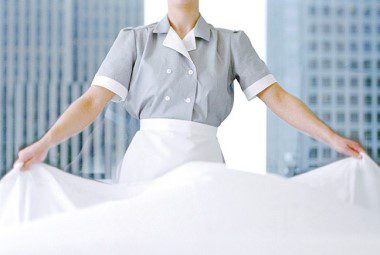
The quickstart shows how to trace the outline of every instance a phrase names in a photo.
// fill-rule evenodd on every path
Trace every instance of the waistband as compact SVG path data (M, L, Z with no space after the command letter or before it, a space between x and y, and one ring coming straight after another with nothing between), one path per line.
M140 119L140 130L154 130L171 131L184 133L189 134L196 134L216 136L217 132L217 127L202 123L192 121L176 119L162 118L147 118L145 119Z

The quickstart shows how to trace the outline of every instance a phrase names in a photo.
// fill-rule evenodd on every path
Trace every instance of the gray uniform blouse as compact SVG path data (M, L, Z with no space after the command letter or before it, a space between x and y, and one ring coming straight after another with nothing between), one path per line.
M241 30L231 30L220 28L216 28L206 22L201 14L193 28L182 41L170 25L167 14L161 21L147 25L135 27L128 27L121 29L109 51L100 66L91 84L104 87L115 93L111 101L123 103L126 109L132 117L139 119L150 118L167 118L193 121L215 126L219 126L232 110L234 95L233 81L237 80L247 99L250 100L267 87L276 82L275 77L271 74L266 65L257 54L245 32Z

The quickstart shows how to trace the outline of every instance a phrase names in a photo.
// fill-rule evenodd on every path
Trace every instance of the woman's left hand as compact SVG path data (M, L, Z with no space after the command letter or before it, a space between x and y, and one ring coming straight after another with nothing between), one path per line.
M361 159L362 157L360 153L361 152L365 152L365 150L361 144L355 141L348 139L337 134L331 139L330 146L339 153L341 153L348 156L354 157L358 159Z

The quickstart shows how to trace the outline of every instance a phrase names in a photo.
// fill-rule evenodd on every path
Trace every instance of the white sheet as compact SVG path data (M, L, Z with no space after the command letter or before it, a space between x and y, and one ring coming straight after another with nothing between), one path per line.
M42 216L40 208L45 208L44 217L18 226L2 227L0 231L0 250L6 254L217 254L376 254L380 251L380 218L378 212L380 179L378 166L366 156L362 161L350 158L339 161L309 173L290 180L270 175L260 175L229 169L224 164L197 162L188 163L149 183L142 183L132 186L110 185L73 176L45 164L35 165L31 171L23 173L12 170L0 183L1 217L13 218L11 213L24 210L17 219L34 219Z
M318 169L289 179L289 183L303 183L323 191L331 196L334 196L342 201L360 206L376 212L380 215L380 167L366 154L362 154L364 160L347 159L341 160L325 166Z

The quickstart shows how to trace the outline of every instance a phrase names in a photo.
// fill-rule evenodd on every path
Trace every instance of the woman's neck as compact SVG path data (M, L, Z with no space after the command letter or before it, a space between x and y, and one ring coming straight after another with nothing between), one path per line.
M170 24L177 33L182 40L188 32L194 27L200 15L199 8L200 7L196 4L177 7L179 6L168 6L168 16Z

